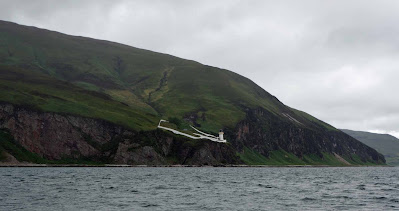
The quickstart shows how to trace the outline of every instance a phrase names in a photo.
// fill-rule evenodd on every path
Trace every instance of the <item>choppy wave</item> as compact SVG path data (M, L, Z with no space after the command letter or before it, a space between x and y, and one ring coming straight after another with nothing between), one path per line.
M399 168L384 167L328 168L206 168L201 168L0 168L0 210L154 210L392 210L399 209Z

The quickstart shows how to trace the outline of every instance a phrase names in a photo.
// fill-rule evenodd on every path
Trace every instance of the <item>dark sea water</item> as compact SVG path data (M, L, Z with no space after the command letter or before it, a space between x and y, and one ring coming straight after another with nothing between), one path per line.
M399 210L399 168L386 167L320 168L214 168L210 167L188 168L69 168L0 168L0 210Z

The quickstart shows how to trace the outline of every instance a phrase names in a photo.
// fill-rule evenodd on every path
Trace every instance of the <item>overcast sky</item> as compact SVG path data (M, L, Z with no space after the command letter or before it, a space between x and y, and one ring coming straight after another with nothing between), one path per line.
M0 19L39 27L74 35L78 35L118 42L137 47L170 54L200 62L209 65L231 70L249 78L289 106L305 111L339 128L386 133L399 137L399 54L399 1L365 0L353 1L348 0L314 1L246 1L228 0L174 1L170 0L114 1L103 0L89 1L36 1L0 0Z

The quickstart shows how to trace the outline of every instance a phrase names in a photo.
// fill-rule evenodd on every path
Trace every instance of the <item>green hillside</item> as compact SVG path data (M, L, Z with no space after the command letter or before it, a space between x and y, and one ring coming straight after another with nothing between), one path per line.
M228 70L203 65L197 62L107 41L67 35L61 33L0 21L0 101L40 111L60 113L105 120L135 131L154 131L160 119L177 119L183 126L194 125L201 130L215 134L221 129L227 130L226 136L242 158L247 157L253 152L267 159L272 159L275 151L288 153L305 163L306 156L330 157L336 154L354 161L360 156L363 163L372 162L383 163L384 159L381 155L331 126L306 113L286 106L276 98L248 79ZM285 157L284 153L276 153Z
M26 27L7 22L0 22L0 62L2 86L0 91L9 93L9 95L2 94L0 100L20 104L26 104L33 105L45 111L66 112L90 117L101 118L142 130L154 129L159 118L177 117L182 118L189 114L195 114L206 117L197 122L206 130L216 131L224 127L234 127L236 123L246 117L242 107L262 107L278 115L284 112L295 115L289 108L285 106L274 97L248 79L230 71L204 65L200 63L111 42L71 36L31 27ZM300 118L311 126L312 123L326 125L313 118L309 119L307 115L296 115ZM15 87L14 92L9 92L10 87ZM135 124L134 118L141 120ZM123 120L125 116L132 118ZM105 99L106 102L96 103ZM17 80L22 77L25 81ZM80 93L75 95L70 93Z
M343 129L340 130L344 132L376 150L384 155L386 159L388 165L395 165L395 166L399 165L399 140L395 137L388 134L379 134L367 132L359 131L355 131Z

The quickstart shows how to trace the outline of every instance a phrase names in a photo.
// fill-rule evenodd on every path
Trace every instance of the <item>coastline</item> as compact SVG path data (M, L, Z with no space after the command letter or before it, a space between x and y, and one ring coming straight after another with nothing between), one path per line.
M144 168L142 167L149 168L186 168L195 167L212 168L216 167L223 168L227 167L232 168L284 168L282 167L289 168L304 168L337 167L393 167L395 166L383 165L355 165L341 166L319 165L135 165L113 164L96 165L78 164L36 164L28 163L24 164L18 163L20 164L14 164L0 163L0 168L9 167L17 167L15 168L22 167L91 167L124 168Z

